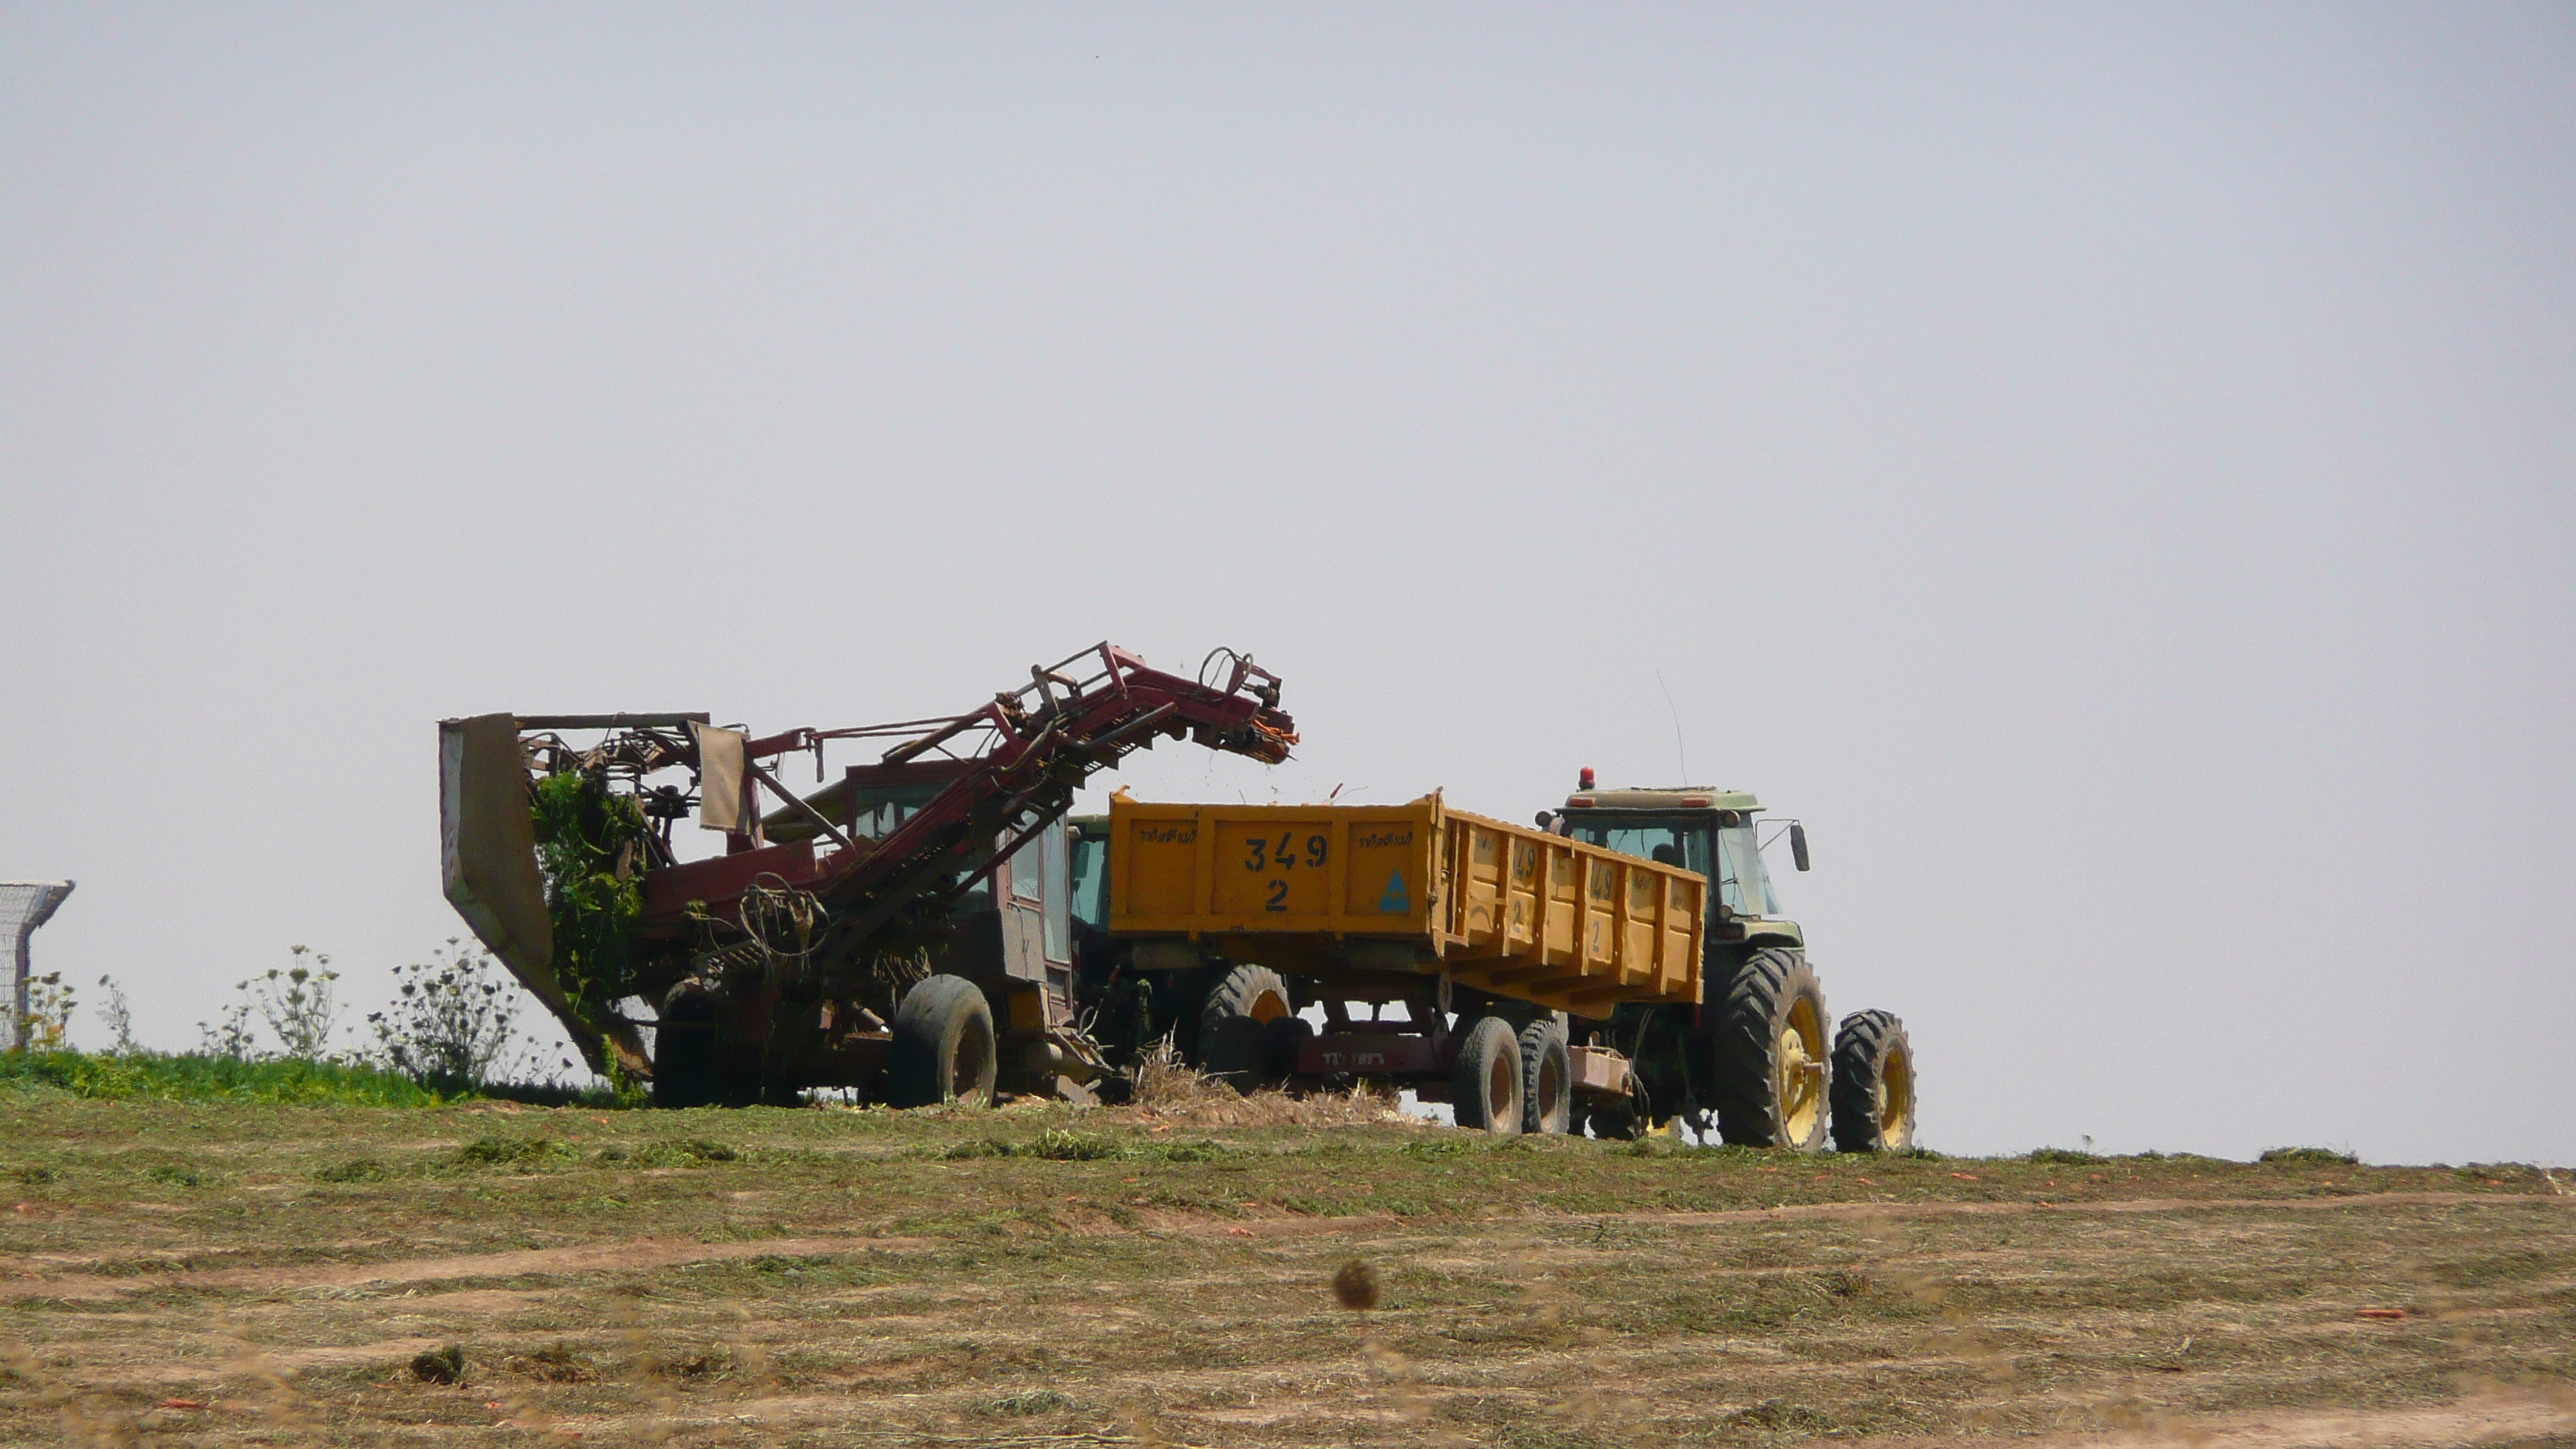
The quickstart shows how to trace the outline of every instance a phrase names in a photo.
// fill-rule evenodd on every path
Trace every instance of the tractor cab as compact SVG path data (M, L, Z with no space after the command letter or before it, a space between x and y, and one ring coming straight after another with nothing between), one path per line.
M1763 810L1753 794L1700 787L1599 790L1588 768L1561 815L1542 815L1541 825L1577 840L1686 869L1705 876L1716 890L1716 910L1707 937L1711 945L1754 941L1802 946L1798 925L1780 917L1781 909L1765 863L1757 817ZM1773 841L1786 834L1799 871L1809 866L1803 825L1793 821L1772 832Z

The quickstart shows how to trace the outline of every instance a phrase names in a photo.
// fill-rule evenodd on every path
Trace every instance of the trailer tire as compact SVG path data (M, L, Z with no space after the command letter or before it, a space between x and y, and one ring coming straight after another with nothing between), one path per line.
M1915 1125L1915 1073L1909 1038L1901 1019L1888 1011L1866 1010L1845 1017L1836 1032L1831 1087L1832 1132L1836 1148L1844 1152L1889 1152L1906 1150L1913 1145Z
M1571 1065L1566 1022L1560 1014L1550 1013L1523 1026L1517 1035L1522 1067L1522 1130L1528 1134L1562 1135L1569 1131L1572 1115Z
M1728 1144L1820 1151L1826 1139L1830 1075L1825 1023L1829 1021L1821 989L1801 950L1765 947L1748 955L1726 986L1706 1057L1722 1139Z
M1302 1046L1317 1035L1314 1026L1302 1017L1291 1015L1274 1020L1268 1024L1267 1034L1270 1065L1278 1081L1285 1082L1295 1077L1297 1062Z
M1276 1024L1296 1018L1286 982L1276 971L1264 966L1237 964L1229 967L1211 988L1201 1007L1198 1037L1199 1070L1245 1093L1279 1085L1288 1073L1279 1056L1286 1029Z
M998 1053L991 1007L976 984L959 976L938 974L918 982L904 997L894 1016L888 1073L888 1100L895 1107L927 1106L954 1100L981 1106L993 1104L998 1068Z
M1520 1038L1509 1022L1491 1015L1477 1018L1464 1032L1453 1071L1453 1106L1457 1126L1506 1135L1518 1135L1523 1128L1522 1081Z

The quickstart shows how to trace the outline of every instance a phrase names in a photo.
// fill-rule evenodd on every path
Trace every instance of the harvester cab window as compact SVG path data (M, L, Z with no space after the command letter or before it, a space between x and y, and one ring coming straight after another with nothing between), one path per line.
M893 787L863 792L854 797L851 825L853 834L862 838L881 839L891 834L921 806L936 795L940 787L935 785Z
M1029 841L1010 858L1007 868L1011 884L1011 895L1016 900L1034 903L1044 899L1044 832L1040 837Z
M997 895L997 885L1009 879L1013 868L1006 860L972 877L963 891L956 899L951 913L956 917L963 918L976 913L997 910L1002 903L1002 897ZM995 848L1007 842L1005 837L995 841Z
M1043 917L1044 955L1052 963L1069 963L1072 958L1066 858L1066 831L1062 821L1050 825L1033 848L1022 853L1039 855L1044 886Z

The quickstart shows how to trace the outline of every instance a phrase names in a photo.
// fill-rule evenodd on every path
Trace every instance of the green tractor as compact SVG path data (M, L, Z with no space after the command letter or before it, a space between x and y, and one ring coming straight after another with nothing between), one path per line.
M1603 1137L1625 1137L1683 1122L1735 1144L1819 1152L1830 1141L1842 1151L1896 1151L1913 1146L1916 1106L1914 1061L1904 1024L1892 1013L1870 1009L1845 1016L1828 1041L1826 1004L1799 925L1783 916L1766 867L1756 818L1763 809L1750 793L1701 788L1598 790L1588 767L1561 812L1541 812L1538 824L1570 838L1689 869L1712 882L1700 1005L1621 1006L1607 1020L1572 1019L1571 1043L1616 1049L1632 1063L1632 1090L1627 1102L1588 1107L1590 1130ZM1788 820L1771 832L1774 844L1785 835L1797 870L1810 868L1804 825Z

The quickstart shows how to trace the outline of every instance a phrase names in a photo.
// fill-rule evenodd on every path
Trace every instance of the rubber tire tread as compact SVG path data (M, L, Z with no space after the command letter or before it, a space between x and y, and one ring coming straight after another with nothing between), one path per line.
M1501 1135L1518 1135L1522 1129L1523 1113L1520 1098L1520 1037L1509 1022L1495 1016L1481 1016L1465 1030L1453 1070L1453 1110L1458 1127L1483 1130ZM1489 1102L1485 1096L1494 1078L1493 1067L1500 1061L1509 1061L1515 1069L1508 1078L1513 1099L1506 1103Z
M656 1108L683 1109L715 1105L721 1101L719 1027L714 1022L684 1026L666 1026L656 1035L652 1092Z
M1264 993L1275 993L1284 1006L1294 1003L1281 974L1265 966L1236 964L1229 967L1210 990L1201 1007L1198 1035L1198 1069L1246 1094L1278 1084L1285 1074L1276 1060L1280 1043L1271 1023L1256 1021L1253 1012Z
M1839 1024L1834 1041L1830 1096L1833 1139L1838 1152L1900 1152L1912 1146L1915 1109L1909 1111L1901 1140L1888 1140L1876 1115L1877 1087L1886 1062L1899 1051L1912 1067L1910 1039L1901 1020L1893 1013L1874 1009L1852 1013Z
M1561 1013L1548 1013L1523 1026L1517 1034L1521 1063L1522 1132L1536 1135L1563 1135L1571 1128L1573 1100L1567 1023ZM1540 1090L1541 1064L1548 1053L1554 1056L1560 1101L1559 1109L1548 1120L1542 1120Z
M1827 1013L1821 988L1800 949L1764 948L1750 953L1728 983L1711 1036L1709 1062L1721 1137L1726 1143L1759 1147L1784 1147L1803 1152L1820 1151L1827 1137L1828 1110L1819 1110L1809 1141L1786 1141L1771 1088L1778 1035L1795 1001L1802 995L1813 1000L1819 1025L1832 1019ZM1828 1066L1827 1103L1831 1097L1830 1046L1826 1043Z
M999 1057L990 1004L972 980L940 973L920 981L907 992L894 1015L888 1075L888 1100L895 1107L929 1106L948 1101L955 1054L967 1033L981 1035L985 1066L971 1095L960 1099L979 1105L993 1105Z

